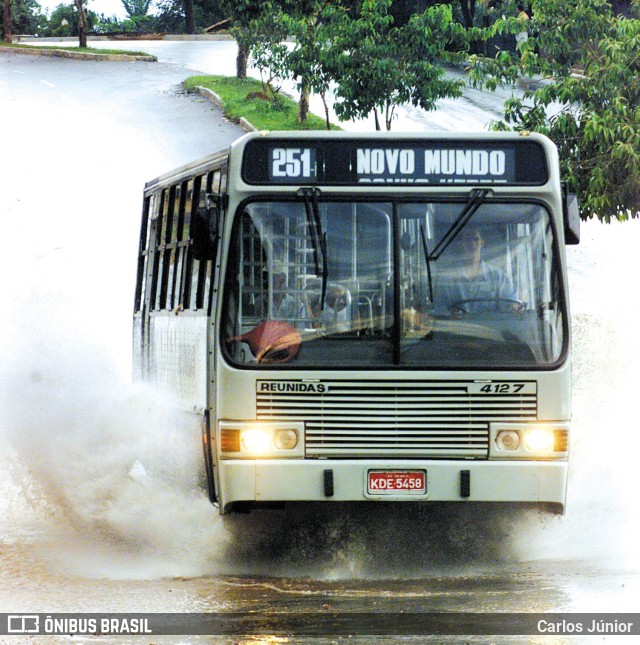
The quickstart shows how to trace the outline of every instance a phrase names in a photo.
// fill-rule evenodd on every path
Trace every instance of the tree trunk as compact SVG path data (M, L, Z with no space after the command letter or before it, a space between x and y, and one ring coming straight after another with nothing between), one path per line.
M463 18L463 23L466 28L469 29L473 28L475 22L476 10L476 0L462 0L460 2ZM482 50L481 43L477 40L472 40L470 44L470 52L473 54L479 54Z
M387 103L385 110L385 122L386 130L389 131L392 129L392 123L395 116L395 112L396 106L393 104Z
M476 0L461 0L460 4L463 17L464 26L469 29L473 27L475 19L476 7Z
M328 104L326 98L326 93L322 91L321 96L324 108L325 115L326 129L329 130L331 129L330 114L330 112Z
M237 78L244 79L247 75L248 48L245 44L238 42L238 51L236 61L236 74Z
M196 32L195 16L194 5L194 0L184 0L185 22L185 34L195 34Z
M79 45L82 49L87 47L87 29L86 14L84 9L83 0L74 0L78 13L78 29Z
M308 83L307 84L303 78L301 85L301 93L298 105L297 121L302 124L306 123L309 110L309 101L310 93Z
M3 28L4 33L3 38L6 43L11 44L12 42L12 0L4 0L3 15Z

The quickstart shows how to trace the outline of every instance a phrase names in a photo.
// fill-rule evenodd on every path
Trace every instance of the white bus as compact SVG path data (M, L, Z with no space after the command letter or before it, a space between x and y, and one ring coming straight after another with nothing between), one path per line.
M576 199L562 193L556 147L542 135L513 133L435 134L275 132L247 134L223 151L149 182L145 188L134 317L134 362L137 378L172 394L203 446L209 496L223 514L292 502L533 502L562 513L565 506L570 435L571 354L565 244L579 242L579 219Z

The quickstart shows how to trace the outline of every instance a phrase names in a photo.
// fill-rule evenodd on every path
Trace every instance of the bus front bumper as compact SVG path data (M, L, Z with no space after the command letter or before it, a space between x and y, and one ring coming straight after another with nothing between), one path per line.
M221 460L218 464L218 501L221 512L225 512L230 504L238 502L329 502L333 501L490 502L521 502L553 504L565 508L568 461L487 461L355 460L343 460L265 459L261 460ZM424 472L425 491L371 491L370 471L385 473L406 472Z

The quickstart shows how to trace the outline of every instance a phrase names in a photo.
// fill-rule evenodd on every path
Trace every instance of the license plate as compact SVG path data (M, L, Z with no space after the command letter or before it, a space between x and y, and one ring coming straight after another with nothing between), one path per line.
M381 471L373 470L368 472L368 493L371 495L420 495L426 493L426 474L425 470L409 471L392 470L386 471Z

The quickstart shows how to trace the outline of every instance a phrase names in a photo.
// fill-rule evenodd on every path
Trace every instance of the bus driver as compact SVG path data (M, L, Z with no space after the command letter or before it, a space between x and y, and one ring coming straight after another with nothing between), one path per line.
M437 308L444 308L450 313L456 315L494 311L509 312L519 312L523 307L512 281L503 270L490 264L482 259L482 251L485 241L478 226L467 225L461 233L462 248L461 261L448 280L444 281L436 293Z

